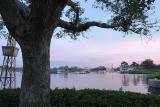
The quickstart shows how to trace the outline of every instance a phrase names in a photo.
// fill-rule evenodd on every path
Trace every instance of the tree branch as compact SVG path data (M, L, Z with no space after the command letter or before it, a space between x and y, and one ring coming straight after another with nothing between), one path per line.
M71 0L68 0L67 5L71 7L74 11L76 15L75 18L76 19L72 22L67 22L63 20L60 19L59 24L58 22L58 26L64 28L68 30L70 30L74 32L78 32L85 31L91 27L96 26L96 27L105 28L115 28L121 26L119 25L110 25L106 23L104 23L93 21L82 23L78 23L79 18L79 14L81 7L80 9L79 5Z
M75 18L75 22L73 23L78 24L79 16L80 8L78 4L70 0L68 0L67 5L71 7L72 7L76 14Z
M76 25L73 24L75 23L69 22L65 22L67 21L60 20L58 24L58 26L68 30L71 30L75 32L80 32L85 31L91 27L96 26L94 27L107 28L115 28L121 26L119 25L110 25L106 23L97 22L95 21L91 21Z
M79 8L78 4L70 0L68 0L67 3L67 5L71 7L75 10L79 10Z
M0 14L1 14L5 24L13 37L15 38L19 38L17 37L20 36L22 31L22 24L23 26L25 22L26 24L25 20L29 14L30 10L29 7L28 7L24 4L17 0L0 0Z
M1 14L3 18L10 19L10 21L14 22L16 21L15 18L17 19L18 18L25 18L29 15L30 11L30 8L24 4L17 0L0 0L0 14ZM9 21L8 19L7 21ZM14 20L11 20L12 19Z

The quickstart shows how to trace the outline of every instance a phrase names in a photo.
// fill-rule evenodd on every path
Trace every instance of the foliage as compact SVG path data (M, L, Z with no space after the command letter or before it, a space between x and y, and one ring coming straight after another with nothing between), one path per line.
M153 73L155 71L144 70L140 69L136 69L134 70L133 70L129 72L126 73L129 74L145 74L149 75Z
M131 62L133 63L129 66L134 67L138 68L139 66L139 64L135 62Z
M2 17L0 15L0 30L3 29L3 25L4 25Z
M80 68L75 66L76 67L70 67L68 70L68 71L73 72L78 71L82 71L83 69L84 68Z
M96 0L97 4L97 7L99 7L104 10L111 11L113 14L112 19L109 21L113 24L121 23L123 24L119 27L115 28L115 30L117 30L125 32L130 31L135 33L147 35L149 33L149 29L148 29L150 25L149 26L146 24L149 24L147 18L148 18L147 11L151 9L151 4L155 1L153 0Z
M117 25L116 27L112 28L113 30L120 31L127 33L134 33L147 36L150 35L151 28L153 28L157 27L157 22L152 20L149 20L149 15L151 11L149 10L153 10L153 4L155 0L94 0L94 3L93 8L99 8L103 10L105 12L111 13L111 17L110 15L106 16L107 17L105 21L103 21L108 23L106 24L113 25ZM66 7L62 13L63 13L61 16L62 19L67 19L71 24L72 22L73 26L78 26L79 24L83 24L89 20L88 18L84 16L85 9L81 7L81 2L85 2L84 1L87 3L88 0L79 1L80 0L75 0L74 3L77 8L79 8L78 13L78 17L77 14L77 10L76 10L71 6L66 6ZM67 36L65 35L69 35L71 38L72 39L77 39L77 37L81 35L84 36L84 32L88 31L88 29L84 31L78 32L75 30L71 30L63 28L60 28L56 34L55 34L57 38L61 38ZM32 3L32 0L18 0L28 6ZM2 27L2 23L0 23L0 28ZM1 17L0 20L2 19Z
M93 8L99 8L103 10L103 11L111 14L111 16L109 15L105 17L107 17L105 21L103 22L107 22L110 25L118 25L118 26L113 28L113 30L120 31L127 33L134 33L147 36L151 36L150 35L151 28L153 28L157 27L157 22L149 19L149 14L154 11L150 11L154 9L153 4L155 0L95 0ZM83 9L79 2L75 2L80 9L79 14L79 18L77 19L75 10L70 7L66 10L68 11L64 11L64 13L67 19L71 23L76 26L79 24L89 21L89 19L85 17L84 16L85 9ZM56 34L58 38L65 37L63 36L68 35L73 39L77 39L78 36L82 34L83 36L83 32L77 32L73 30L63 29L63 28ZM75 25L75 20L77 20L77 23ZM85 0L87 4L87 2L89 0ZM85 31L86 33L86 30Z
M1 15L0 16L0 37L2 37L7 38L9 35L8 31L4 25L4 22Z
M160 97L151 95L146 95L134 93L128 92L109 91L103 90L88 89L82 90L77 91L73 89L71 90L67 89L57 90L57 89L53 91L53 95L50 96L52 96L51 100L52 104L58 104L54 106L57 107L94 107L156 107L160 104L159 99L160 101ZM57 100L54 100L55 99Z
M144 60L141 64L141 68L142 67L145 69L151 69L155 68L155 64L154 64L153 60L149 59Z
M100 67L92 68L91 71L97 71L106 70L106 67L102 66L98 66Z
M51 90L51 105L54 107L159 107L160 103L160 97L158 96L151 95L147 95L129 92L115 91L100 90L92 89L77 90L73 89L54 89L56 90ZM1 90L0 93L0 107L18 107L19 99L18 97L20 92L20 89L15 89L17 90Z
M56 68L51 68L51 72L56 72L54 73L59 72L71 72L82 71L83 69L75 66L75 67L61 66Z
M160 79L160 72L153 72L155 73L148 74L147 77L149 79L156 79L154 78Z
M121 64L121 65L125 65L128 66L128 63L126 61L122 61Z
M97 6L99 2L99 6L102 8L106 8L107 12L111 12L113 15L107 22L109 23L94 22L90 21L85 22L83 17L81 17L83 13L81 6L74 5L68 4L69 0L27 0L27 2L24 0L18 0L24 3L21 3L16 0L0 0L0 12L5 21L4 23L8 26L9 31L12 35L18 42L24 50L23 53L25 73L23 80L24 81L23 88L21 95L21 106L25 106L26 102L31 102L27 105L33 106L35 104L39 103L39 106L49 105L49 100L47 103L46 100L48 98L47 94L49 87L49 76L47 72L49 68L49 55L48 53L50 41L52 34L51 34L57 27L61 27L65 29L65 31L61 31L67 33L71 38L75 39L80 33L80 32L88 30L91 27L95 26L103 28L110 28L117 31L129 32L133 32L139 34L148 35L149 29L153 27L153 23L151 23L147 20L148 18L148 14L146 14L152 5L155 0L96 0ZM77 94L78 99L74 98L73 100L77 103L72 105L81 106L97 106L101 107L105 106L120 106L130 106L130 100L126 98L123 94L117 99L114 94L112 97L106 98L104 95L107 93L99 92L105 94L97 98L97 91L83 91L76 91L76 96ZM69 21L62 20L59 16L64 13L61 11L67 6L72 7L76 7L74 10L76 17L70 10L72 17L69 17L69 19L74 19ZM18 98L17 97L10 100L13 102L5 103L9 106L15 105ZM63 98L65 97L60 97L62 100L54 105L57 106L64 103ZM41 96L45 97L42 99L39 97L36 100L32 99L36 96ZM145 107L146 102L140 99L142 105ZM7 97L3 93L6 93L2 91L2 98ZM1 98L2 107L5 101ZM40 58L43 58L42 62L38 62ZM93 96L90 96L90 92L93 92ZM151 106L154 107L153 104L157 104L155 101ZM63 106L68 106L65 102ZM107 100L112 98L116 100ZM136 100L132 98L131 102ZM25 90L26 86L29 91ZM27 52L32 54L24 54ZM41 48L43 43L44 48ZM119 105L115 104L115 102L120 104ZM78 8L78 15L77 13L77 6ZM38 73L40 75L34 75ZM63 92L62 95L66 95ZM48 84L43 84L47 82ZM139 103L139 101L137 106L138 107ZM30 72L26 72L29 70ZM32 75L32 77L28 76ZM38 93L38 95L34 94ZM103 102L103 98L105 99ZM42 49L47 48L44 50ZM39 55L36 54L39 53ZM29 60L26 59L29 58ZM54 98L54 96L51 97Z
M12 89L8 90L0 90L0 107L18 107L19 103L19 98L20 90L19 89L13 90L15 89Z

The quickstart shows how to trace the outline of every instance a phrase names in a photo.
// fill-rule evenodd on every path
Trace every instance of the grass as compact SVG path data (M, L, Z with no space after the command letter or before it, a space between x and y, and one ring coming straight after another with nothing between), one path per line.
M155 78L160 79L160 72L153 72L155 73L148 74L147 77L149 79L154 79Z
M143 70L134 70L136 71L131 71L127 74L151 74L152 72L151 71Z
M138 69L134 70L127 72L125 73L132 74L150 74L160 72L160 69Z
M147 79L154 79L155 78L160 79L160 69L138 69L140 70L136 70L132 71L126 73L131 74L147 74Z

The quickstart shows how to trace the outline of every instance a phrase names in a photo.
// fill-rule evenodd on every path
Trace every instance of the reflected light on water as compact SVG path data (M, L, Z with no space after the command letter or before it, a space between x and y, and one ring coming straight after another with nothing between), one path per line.
M129 91L143 93L148 93L148 83L146 77L146 75L140 74L121 74L113 72L107 72L103 73L98 73L80 74L73 73L57 74L51 74L51 85L50 83L51 89L60 88L68 88L83 89L87 88L96 89L117 90L119 90L120 89L124 91ZM20 87L21 83L21 78L22 74L19 72L18 71L16 75L17 81L16 79L17 85L17 87Z

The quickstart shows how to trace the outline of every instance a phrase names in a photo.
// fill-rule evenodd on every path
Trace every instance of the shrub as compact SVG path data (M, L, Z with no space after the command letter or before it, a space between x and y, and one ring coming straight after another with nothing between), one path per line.
M18 89L11 89L7 90L0 90L0 107L18 107L19 101L19 96L20 90Z
M54 89L56 90L51 90L51 105L54 107L160 107L160 96L142 94L129 92L115 91L102 90L92 89L77 90L73 89ZM0 93L0 107L18 107L20 89L14 89L10 90L1 90Z

